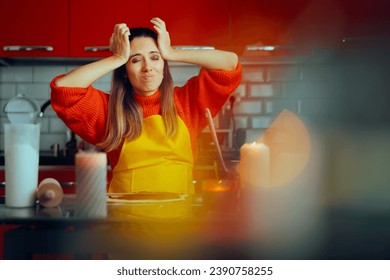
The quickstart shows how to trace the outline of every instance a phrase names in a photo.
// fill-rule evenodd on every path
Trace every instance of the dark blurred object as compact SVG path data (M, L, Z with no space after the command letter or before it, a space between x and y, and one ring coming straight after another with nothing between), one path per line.
M233 113L234 105L234 103L236 98L232 95L229 99L230 106L227 106L223 108L222 109L219 113L219 128L224 129L230 129L230 127L233 131L233 136L235 132L236 127L235 129L234 111Z
M233 148L238 152L242 145L246 143L246 129L240 128L235 132L233 139Z
M233 137L235 137L236 129L236 125L234 115L234 103L236 99L234 96L235 95L231 95L229 99L230 105L230 119L232 126L233 133Z
M65 144L65 155L63 156L70 157L74 157L77 152L78 148L77 147L77 143L76 136L74 132L71 132L71 137L69 141Z
M212 179L208 179L202 181L201 191L203 196L203 203L209 210L222 212L225 213L230 213L236 211L238 206L239 198L239 184L237 180L224 180Z
M53 152L53 157L58 157L60 148L60 146L57 142L56 144L51 145L51 149Z

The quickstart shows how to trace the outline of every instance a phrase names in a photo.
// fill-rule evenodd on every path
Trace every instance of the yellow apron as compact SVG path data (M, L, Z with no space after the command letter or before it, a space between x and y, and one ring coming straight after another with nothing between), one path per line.
M118 162L113 171L113 175L108 192L124 193L137 192L169 192L189 194L194 192L192 178L193 158L189 133L187 128L182 120L178 118L178 132L174 138L166 138L166 130L161 116L155 115L143 120L143 129L140 137L132 141L125 140ZM163 223L166 221L185 220L192 215L192 208L187 201L165 202L154 201L151 203L125 204L110 208L109 213L110 217L127 218L133 221L132 223L122 223L110 227L112 237L117 239L121 237L124 243L137 241L146 244L150 244L150 250L155 250L159 248L161 252L165 252L167 244L184 247L189 241L189 237L192 233L191 229L186 223L175 225L173 228L171 223ZM128 259L132 257L133 251L128 252L128 247L124 246L122 250L109 254L110 259ZM146 221L159 221L157 222L144 222Z
M165 126L161 115L154 115L143 120L143 128L140 137L131 141L125 139L118 162L113 171L113 175L108 192L122 193L139 192L163 192L184 193L186 194L195 192L192 180L193 158L189 133L187 128L182 120L178 117L178 131L175 137L167 139Z

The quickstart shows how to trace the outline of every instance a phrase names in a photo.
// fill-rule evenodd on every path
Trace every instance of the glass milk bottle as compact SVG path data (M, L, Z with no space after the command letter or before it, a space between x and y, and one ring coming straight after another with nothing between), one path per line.
M34 102L21 96L17 96L9 101L4 108L10 123L4 124L4 142L5 174L5 204L9 207L30 207L35 205L36 197L36 190L38 185L39 157L40 125L32 123L35 119L38 109Z

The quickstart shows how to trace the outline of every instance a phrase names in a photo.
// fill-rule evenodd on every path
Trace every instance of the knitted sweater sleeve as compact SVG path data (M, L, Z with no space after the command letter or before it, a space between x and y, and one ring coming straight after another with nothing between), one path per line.
M240 63L238 63L237 68L231 71L219 70L208 70L204 68L200 69L199 75L195 76L188 80L184 86L175 89L175 96L178 107L178 113L183 119L189 129L191 136L194 137L206 127L207 123L207 119L205 116L205 109L209 108L213 117L218 113L229 97L240 84L242 77L242 67Z
M91 86L86 88L72 87L59 87L55 85L55 81L63 75L61 75L54 78L50 83L51 91L51 104L53 109L57 114L72 131L89 143L95 144L101 141L104 135L107 116L107 112L109 95Z

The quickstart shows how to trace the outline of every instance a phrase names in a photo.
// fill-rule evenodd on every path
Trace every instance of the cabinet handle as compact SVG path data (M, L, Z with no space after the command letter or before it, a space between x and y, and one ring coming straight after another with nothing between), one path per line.
M59 182L62 188L63 187L70 187L75 186L75 182L70 182L63 181Z
M174 46L175 49L188 50L196 50L211 49L215 49L215 47L211 46ZM106 51L110 51L110 47L108 46L88 46L84 48L84 51L91 52L97 52Z
M3 49L3 51L52 51L55 49L51 46L4 46Z
M213 50L216 48L212 46L194 46L188 45L184 45L182 46L173 46L174 49L185 50Z
M258 45L248 45L250 46L246 46L246 50L249 51L273 51L284 50L282 51L294 50L295 48L295 46L291 45L266 45L262 46Z
M110 51L110 47L106 46L88 46L84 48L85 51L90 52L95 52Z

